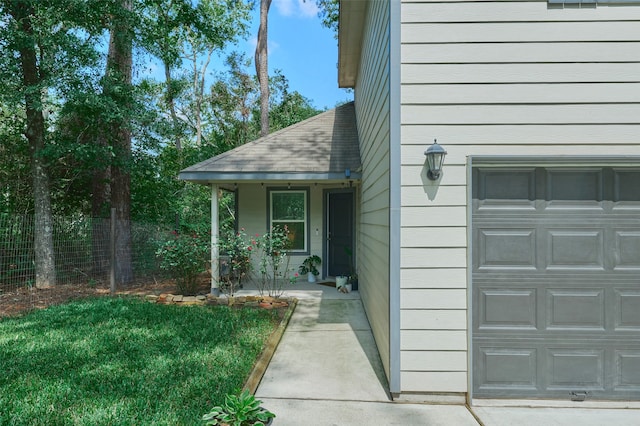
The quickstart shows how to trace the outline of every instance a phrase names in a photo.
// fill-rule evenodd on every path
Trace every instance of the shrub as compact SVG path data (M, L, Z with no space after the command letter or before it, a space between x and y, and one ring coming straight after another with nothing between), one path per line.
M259 269L260 275L259 290L262 295L265 291L269 296L276 297L282 296L283 291L283 284L288 283L295 284L298 274L291 271L289 267L289 253L292 243L289 237L289 232L287 226L281 227L275 226L267 233L260 237L256 235L256 244L260 252Z
M256 241L248 238L243 228L239 232L231 231L225 232L219 242L220 262L220 277L223 282L223 289L231 295L233 295L237 287L241 287L243 278L247 277L250 273L252 268L251 257L255 247Z
M179 234L174 231L170 239L161 243L155 254L161 258L160 267L170 273L172 277L176 279L176 284L178 292L188 295L192 295L196 293L197 289L197 279L198 275L207 270L207 266L210 261L210 244L207 238L195 233L189 235L183 234Z

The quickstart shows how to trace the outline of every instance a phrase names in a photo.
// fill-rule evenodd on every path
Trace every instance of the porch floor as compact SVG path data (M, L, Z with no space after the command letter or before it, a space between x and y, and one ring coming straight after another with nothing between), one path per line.
M321 284L323 282L332 282L331 279L320 280L316 283L310 283L303 279L299 279L295 284L283 286L283 297L293 297L302 300L309 299L328 300L332 299L349 300L359 300L360 296L358 291L353 291L349 293L342 293L337 291L335 287ZM260 293L255 281L249 281L243 284L243 288L235 292L235 296L259 295Z

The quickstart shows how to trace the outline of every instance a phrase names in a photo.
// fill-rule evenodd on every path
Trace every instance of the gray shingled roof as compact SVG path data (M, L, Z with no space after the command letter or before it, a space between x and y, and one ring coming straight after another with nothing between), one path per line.
M209 159L182 170L179 175L180 179L201 183L220 181L255 180L326 180L345 179L345 170L350 169L352 179L356 180L360 178L361 164L356 123L354 104L350 102L332 110L328 111Z

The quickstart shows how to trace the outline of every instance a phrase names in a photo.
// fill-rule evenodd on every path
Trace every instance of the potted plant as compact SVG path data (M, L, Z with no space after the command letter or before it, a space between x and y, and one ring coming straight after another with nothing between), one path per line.
M349 261L349 270L350 272L348 276L348 283L351 284L353 290L358 290L358 275L354 267L353 251L350 247L346 246L344 248L345 253L348 257Z
M213 407L211 411L203 416L202 419L206 425L252 426L265 426L271 424L275 414L261 407L262 401L258 400L246 390L239 395L226 394L224 403L220 406Z
M340 275L336 276L336 288L339 292L341 289L341 288L346 286L348 278L348 276L344 275Z
M353 272L349 275L348 280L348 285L349 283L352 287L352 290L357 290L358 288L358 274L355 272Z
M307 276L308 282L312 283L316 282L316 278L320 273L317 267L321 265L321 258L316 255L311 255L304 260L302 264L299 268L299 273L304 275L305 273Z

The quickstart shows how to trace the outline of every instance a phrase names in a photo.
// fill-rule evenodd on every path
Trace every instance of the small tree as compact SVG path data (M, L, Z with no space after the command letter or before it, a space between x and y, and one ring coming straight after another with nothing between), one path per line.
M256 236L256 244L260 252L259 268L260 278L258 288L261 294L267 293L270 297L278 297L282 295L283 291L283 287L285 283L295 283L298 273L293 273L289 267L290 260L289 255L289 251L292 245L287 226L282 227L276 226L261 237Z
M239 232L229 231L219 240L219 251L221 255L220 262L221 279L223 283L222 290L231 295L235 294L236 289L242 287L242 280L250 274L252 267L251 256L253 252L256 241L254 240L249 241L244 230L243 228Z

